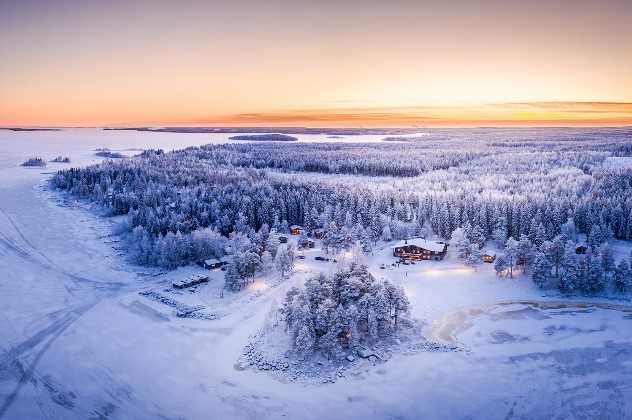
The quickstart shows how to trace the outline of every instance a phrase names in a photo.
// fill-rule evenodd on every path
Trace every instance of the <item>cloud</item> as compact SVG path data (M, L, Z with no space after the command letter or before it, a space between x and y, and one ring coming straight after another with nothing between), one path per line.
M632 125L632 103L618 102L515 102L461 106L440 106L394 107L383 108L375 107L340 107L328 109L296 109L267 112L245 113L213 116L195 119L187 122L197 124L233 124L240 125L261 124L280 125L289 124L355 126L417 126L421 125L438 126L525 125Z

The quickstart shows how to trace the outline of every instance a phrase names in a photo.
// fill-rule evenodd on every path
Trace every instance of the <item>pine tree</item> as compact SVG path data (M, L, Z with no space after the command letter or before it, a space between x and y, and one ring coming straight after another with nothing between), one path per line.
M480 226L476 225L470 230L468 237L471 243L476 244L477 244L478 248L482 248L485 242L486 238L483 230Z
M261 257L261 261L260 268L262 273L269 273L274 267L274 260L270 252L266 250L262 253Z
M475 268L482 262L482 255L478 244L474 243L470 245L466 259L467 264Z
M537 252L534 259L533 268L532 279L535 284L540 288L545 288L550 284L552 277L551 270L552 272L552 265L546 255L541 252Z
M625 260L621 260L614 270L613 277L614 289L622 293L626 293L630 291L630 287L632 284L632 273L628 264Z
M521 261L523 263L525 271L527 271L533 261L534 257L534 246L526 235L522 235L518 243L518 248L517 261Z
M568 218L566 222L561 226L560 230L562 235L568 240L576 241L577 237L577 230L573 219L572 218Z
M452 232L451 239L451 246L456 250L458 258L465 260L468 256L471 248L470 245L471 245L464 228L457 228Z
M510 236L506 242L504 251L506 260L509 268L509 277L513 279L513 269L517 261L519 253L519 247L517 241Z
M608 244L609 243L604 243L599 249L599 254L601 257L601 262L602 268L604 275L604 284L607 283L607 278L608 274L612 273L616 267L612 250Z
M543 224L539 223L536 230L533 241L536 247L540 247L547 238L546 229L545 229Z
M287 276L293 269L294 265L294 255L293 248L290 246L285 244L279 247L275 260L275 266L277 270L280 274L283 281Z
M588 237L588 245L593 249L598 249L603 242L603 237L601 229L602 228L598 225L594 225L591 229L589 234Z
M504 276L506 271L508 267L508 265L503 255L498 255L500 256L497 256L494 262L494 269L496 273L496 275L500 276L500 275Z
M388 224L384 226L382 232L381 237L383 241L391 241L393 240L393 236L389 225Z
M227 265L224 277L224 288L228 290L236 291L242 288L240 268L241 260L237 255L233 255L228 265Z
M604 289L605 285L605 278L601 259L601 255L599 253L593 254L592 253L588 255L588 270L585 291L589 293L599 293Z

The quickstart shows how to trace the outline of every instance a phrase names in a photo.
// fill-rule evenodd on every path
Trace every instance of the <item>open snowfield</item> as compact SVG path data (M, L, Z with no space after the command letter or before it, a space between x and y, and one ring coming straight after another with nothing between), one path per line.
M46 181L55 169L99 162L93 150L102 146L131 155L144 148L170 149L227 140L229 134L182 134L80 129L45 132L0 132L0 419L152 419L512 419L553 418L557 419L632 418L632 305L623 300L572 300L544 295L525 278L496 279L490 263L473 269L462 266L450 253L446 260L380 270L380 264L393 262L389 248L382 243L366 261L375 276L388 278L405 289L427 339L457 345L465 351L396 354L387 362L368 367L361 375L341 378L334 383L288 382L270 374L236 365L249 338L265 327L289 287L300 284L314 272L334 270L334 263L314 261L319 249L307 251L289 281L278 285L272 278L260 278L244 292L222 295L222 271L210 272L210 283L198 286L195 292L172 290L172 281L204 270L190 266L169 273L128 264L111 235L112 221L99 217L96 210L46 190ZM203 305L203 312L216 315L214 320L177 317L173 307L139 294L150 289L186 305ZM49 160L58 155L70 156L72 164L51 163L45 168L23 168L18 165L33 155ZM326 136L297 135L301 141L326 140ZM628 253L628 244L616 244L618 256ZM357 136L355 140L374 141L371 136Z

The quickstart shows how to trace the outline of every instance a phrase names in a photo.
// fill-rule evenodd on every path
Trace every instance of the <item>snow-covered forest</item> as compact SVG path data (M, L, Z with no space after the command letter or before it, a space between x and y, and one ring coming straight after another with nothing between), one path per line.
M291 224L303 225L309 233L323 228L323 248L338 251L361 241L366 247L380 239L402 239L435 234L448 240L458 228L466 228L471 241L483 246L488 240L515 242L523 249L516 261L532 272L538 284L568 291L599 292L615 282L617 291L629 289L626 282L615 279L630 277L626 267L612 264L606 243L611 239L632 239L632 168L615 162L632 154L628 133L601 138L584 132L581 138L563 137L550 139L474 137L464 145L459 137L420 139L405 143L243 144L212 144L165 153L161 150L147 151L131 160L107 161L95 166L59 171L52 179L53 186L100 203L113 215L129 215L121 228L129 238L130 254L138 263L173 267L212 257L223 257L230 240L239 254L232 258L251 262L229 272L230 289L239 289L256 270L264 270L276 256L277 245L269 245L269 233L287 233ZM579 234L588 235L589 252L583 256L559 250L575 246ZM319 177L301 177L305 172L322 172ZM504 273L505 256L498 261L499 273ZM597 264L591 260L599 261L603 274L594 272ZM473 250L459 252L465 259ZM551 276L546 273L548 265L554 266ZM340 178L331 174L357 174Z

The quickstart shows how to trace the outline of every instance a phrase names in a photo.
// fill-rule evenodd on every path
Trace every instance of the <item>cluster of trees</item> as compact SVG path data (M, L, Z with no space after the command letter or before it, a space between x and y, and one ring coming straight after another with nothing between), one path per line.
M614 237L608 226L594 225L588 235L586 244L577 242L577 228L571 218L559 228L561 233L548 241L544 230L536 230L533 235L523 235L517 240L512 237L505 239L503 231L488 240L495 241L502 249L502 253L496 257L493 265L498 276L514 277L514 270L519 267L523 273L527 273L540 288L556 288L565 293L596 294L606 291L624 293L632 291L632 254L629 262L624 258L616 264L608 242ZM480 251L487 240L478 228L468 225L455 229L451 236L451 249L465 262L473 266L480 264L482 260Z
M195 152L197 158L217 162L218 164L245 167L279 169L285 171L293 171L316 172L330 174L350 174L357 175L411 177L433 170L446 169L481 155L481 153L473 151L443 150L434 151L424 147L420 148L398 144L328 143L298 144L282 144L267 143L265 144L214 144L204 146Z
M28 167L42 167L46 166L46 163L42 158L38 157L33 157L35 158L30 158L25 161L21 164L21 166Z
M295 351L305 357L316 352L323 352L329 357L337 357L347 348L352 348L360 344L371 344L392 336L397 332L398 325L409 313L409 302L402 288L387 281L377 281L368 271L365 265L351 264L349 268L344 268L329 276L319 275L306 281L304 289L292 288L287 294L281 312L286 327L290 335Z
M225 289L235 291L240 290L253 281L257 273L269 273L275 268L283 281L290 274L294 267L294 248L289 244L280 244L279 237L276 231L270 231L265 224L256 234L249 228L246 234L239 233L231 235L230 256L225 276Z
M556 288L564 293L598 294L605 291L624 293L632 291L632 254L629 261L622 259L616 263L608 241L612 238L612 233L597 226L589 233L587 244L577 243L574 225L570 219L563 227L562 233L549 240L533 241L526 235L517 240L511 237L505 241L503 253L496 258L494 267L498 275L513 277L515 268L519 266L522 271L530 275L535 284L542 288Z
M116 152L108 150L100 150L95 153L95 156L107 158L114 159L126 158L127 156L119 152Z
M191 251L204 246L187 244L202 241L195 232L228 238L233 232L246 233L245 227L258 232L264 224L279 232L286 232L290 224L304 225L309 232L324 228L324 246L336 252L357 240L369 245L380 239L400 239L435 234L448 239L457 227L468 228L468 254L475 261L476 247L488 239L503 242L508 238L527 238L538 247L560 234L570 218L577 233L601 231L618 239L632 239L632 169L604 167L605 158L632 153L619 138L600 140L590 137L576 141L562 136L557 142L520 138L521 147L500 147L517 141L493 142L477 139L472 144L456 143L448 138L434 140L436 151L416 141L410 144L236 144L195 147L173 152L147 151L132 159L105 162L91 167L59 171L51 180L53 186L100 203L114 215L129 215L125 230L143 240L143 245L136 253L142 263L172 266L188 263L204 255ZM368 174L387 173L396 177L387 179L322 175L318 177L289 175L265 168L340 173L340 168L351 165L346 173ZM402 166L410 165L429 165L420 176L409 178ZM327 162L331 169L318 169Z
M632 273L630 269L631 257L629 263L626 259L622 259L616 264L612 251L607 242L598 245L594 244L588 247L585 253L576 253L577 245L574 241L566 240L565 235L559 235L551 241L546 241L533 253L531 272L532 279L539 286L543 288L554 287L565 293L598 294L605 291L612 292L626 293L632 291Z

